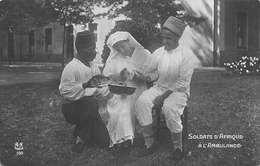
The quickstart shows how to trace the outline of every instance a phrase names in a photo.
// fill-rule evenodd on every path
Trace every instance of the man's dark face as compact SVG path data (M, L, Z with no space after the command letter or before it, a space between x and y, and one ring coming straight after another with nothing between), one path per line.
M93 61L96 57L96 51L95 47L90 47L88 48L83 48L81 49L79 54L80 54L81 57L88 61Z

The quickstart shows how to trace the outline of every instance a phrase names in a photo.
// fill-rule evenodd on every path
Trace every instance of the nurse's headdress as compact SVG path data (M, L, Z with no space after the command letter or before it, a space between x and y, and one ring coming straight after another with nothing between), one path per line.
M118 53L113 47L113 45L119 41L128 40L131 46L135 47L135 49L143 49L143 46L135 40L133 36L128 32L122 31L118 31L110 35L107 41L107 46L109 47L110 51L109 59L110 58L111 58L118 54Z

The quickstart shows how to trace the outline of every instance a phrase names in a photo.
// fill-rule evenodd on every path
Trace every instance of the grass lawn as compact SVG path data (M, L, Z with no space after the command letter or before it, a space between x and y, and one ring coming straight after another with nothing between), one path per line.
M197 166L260 166L260 156L259 152L260 148L259 141L260 113L259 115L260 101L260 76L223 77L220 71L196 70L192 79L191 92L191 97L188 102L189 110L189 131L190 137L188 146L192 156L186 158L179 163L175 163L170 159L172 150L169 134L167 131L161 132L163 139L159 144L158 150L152 155L142 158L135 157L139 147L135 146L126 151L118 149L87 149L81 154L72 153L70 149L73 142L72 131L74 127L66 123L60 111L61 105L61 97L58 92L58 88L59 80L46 83L31 83L0 86L0 160L2 164L9 166L13 165L20 166L77 166L88 165L101 166L105 165L126 166L162 165ZM233 144L243 145L238 148L210 148L208 143ZM21 157L17 157L14 147L16 142L23 142L24 153ZM100 101L100 112L105 123L109 117L105 109L105 101ZM228 135L239 135L238 139L230 139L226 138L214 139L214 135L220 136L221 134ZM204 139L195 139L201 135ZM205 139L205 134L209 136Z

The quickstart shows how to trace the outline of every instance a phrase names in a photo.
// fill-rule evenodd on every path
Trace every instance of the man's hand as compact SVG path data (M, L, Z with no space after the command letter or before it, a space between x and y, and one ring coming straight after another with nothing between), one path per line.
M150 77L148 76L146 76L141 72L137 70L136 69L134 77L132 78L137 79L141 81L150 81Z
M88 88L99 87L101 83L101 79L106 79L106 77L102 75L97 75L93 76L88 82L82 84L82 86L84 89Z
M161 108L163 104L164 99L165 99L163 95L159 95L161 96L157 96L153 101L154 106L152 107L155 109Z
M88 82L82 83L82 87L85 89L88 88L92 88L90 81L90 79Z
M104 79L108 78L103 75L96 75L91 78Z
M168 90L163 94L161 95L156 97L153 101L153 105L154 103L153 109L157 109L156 110L160 109L163 105L164 100L173 92L169 90Z

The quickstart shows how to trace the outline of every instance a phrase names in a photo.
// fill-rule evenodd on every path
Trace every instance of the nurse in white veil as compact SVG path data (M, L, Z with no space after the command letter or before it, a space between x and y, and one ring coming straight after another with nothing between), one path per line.
M130 95L120 95L116 94L111 98L107 101L107 107L110 117L107 126L111 141L110 146L111 147L116 144L121 146L126 147L133 143L134 136L135 130L135 113L134 106L137 99L143 91L147 89L146 85L144 81L139 81L132 79L127 79L127 86L133 86L137 88L134 94ZM114 78L120 76L120 72L125 68L131 73L137 70L141 71L144 63L151 57L151 53L142 46L134 39L130 33L126 32L119 31L109 36L107 44L110 49L110 54L106 63L103 71L103 75L109 77Z

